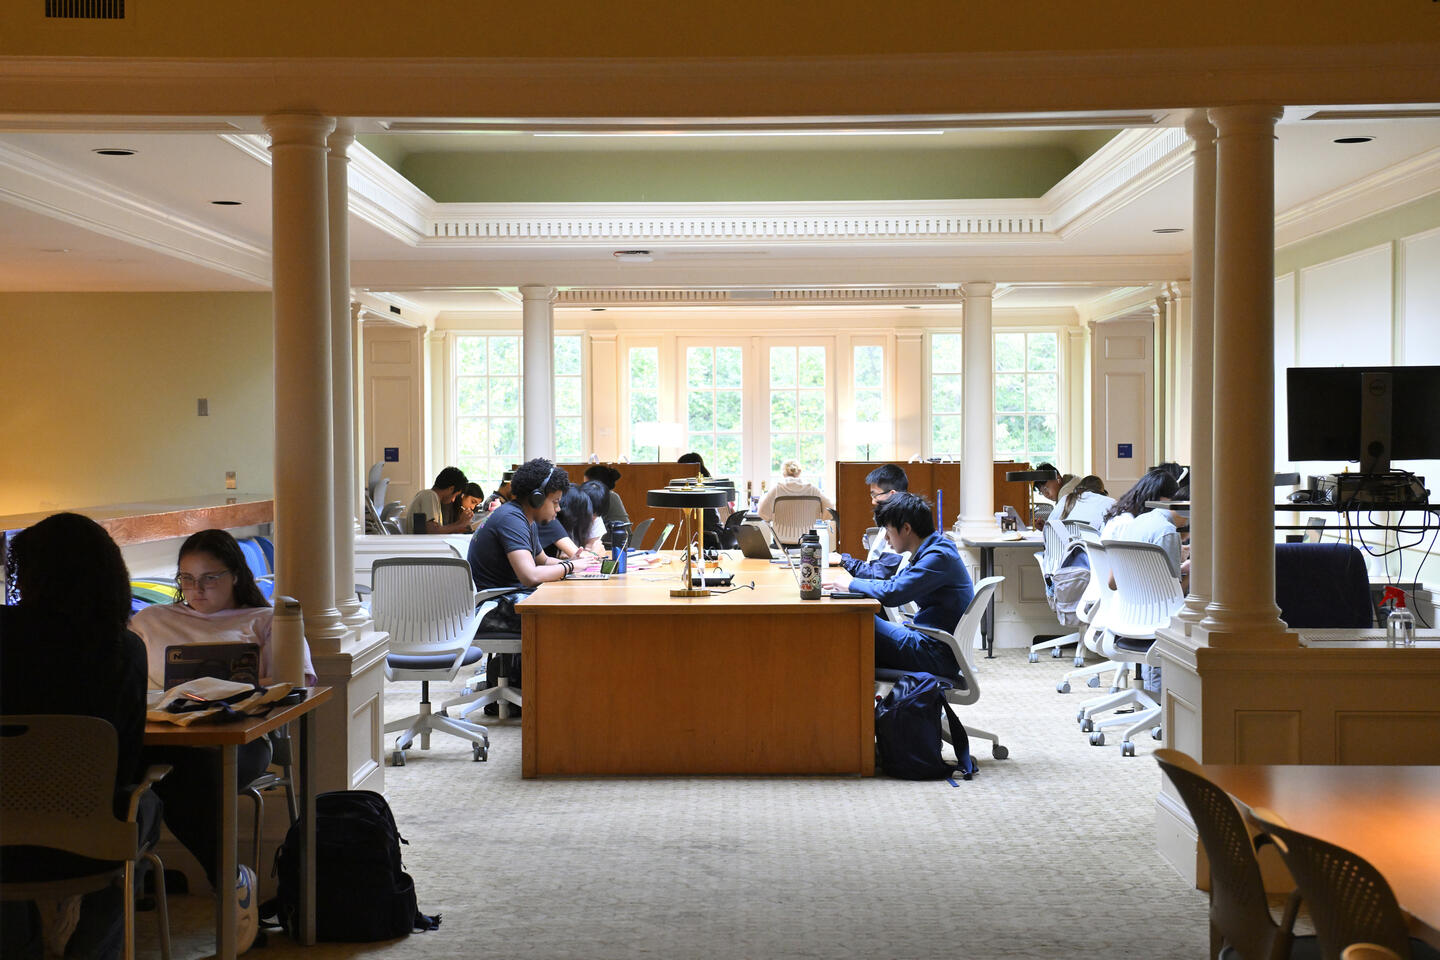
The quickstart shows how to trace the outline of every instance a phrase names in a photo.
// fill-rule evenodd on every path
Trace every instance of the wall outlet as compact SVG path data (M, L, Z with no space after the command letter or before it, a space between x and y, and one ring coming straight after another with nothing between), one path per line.
M225 488L228 490L232 490L237 489L236 471L225 471Z
M208 398L199 398L197 401L197 416L208 416Z

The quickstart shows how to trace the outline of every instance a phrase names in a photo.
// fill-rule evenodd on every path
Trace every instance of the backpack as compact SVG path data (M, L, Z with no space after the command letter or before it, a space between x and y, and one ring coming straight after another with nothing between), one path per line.
M407 843L400 835L386 800L378 793L363 790L322 792L315 800L316 906L316 934L319 941L365 942L401 938L416 929L436 929L441 917L423 915L418 910L413 880L402 869L400 844ZM293 823L282 846L277 851L272 875L278 876L277 896L261 906L261 917L275 917L292 937L298 937L300 872L299 839L302 822Z
M927 673L907 673L900 676L889 693L876 703L875 732L882 770L889 776L914 780L953 778L957 773L967 781L978 769L978 764L970 755L967 733L944 696L945 691L956 686L953 681ZM941 711L948 723L958 763L953 765L944 760L941 751Z

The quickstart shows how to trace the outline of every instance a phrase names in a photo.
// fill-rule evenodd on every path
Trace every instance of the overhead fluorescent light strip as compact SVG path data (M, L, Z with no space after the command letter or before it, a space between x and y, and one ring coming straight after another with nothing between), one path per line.
M893 129L889 130L867 129L838 130L834 129L804 129L762 130L747 129L743 130L663 130L587 132L532 132L533 137L560 138L695 138L742 137L856 136L892 136L941 135L946 131L939 129Z

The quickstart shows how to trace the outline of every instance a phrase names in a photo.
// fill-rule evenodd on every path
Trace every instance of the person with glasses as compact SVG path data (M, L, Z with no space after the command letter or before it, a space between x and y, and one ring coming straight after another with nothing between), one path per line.
M831 564L838 563L852 577L864 579L889 579L909 560L906 554L898 552L890 545L885 529L882 525L871 541L866 557L854 557L847 553L832 555ZM908 493L908 476L902 468L894 464L884 464L870 472L866 478L871 503L878 516L880 507L897 493Z
M166 648L175 644L252 642L259 645L261 682L266 684L273 675L271 641L272 608L260 590L236 538L224 530L210 529L189 536L179 548L174 603L156 604L135 613L130 629L141 637L147 649L150 687L163 687ZM154 788L164 802L164 822L201 864L213 888L216 883L217 827L213 805L221 774L218 752L203 748L146 748L146 763L169 763L175 769ZM271 760L270 741L263 737L237 748L236 782L242 789L266 770ZM252 868L242 865L236 883L238 903L255 905L258 890ZM258 919L242 912L240 945L246 949L254 938ZM307 644L304 651L305 682L313 685L317 680Z

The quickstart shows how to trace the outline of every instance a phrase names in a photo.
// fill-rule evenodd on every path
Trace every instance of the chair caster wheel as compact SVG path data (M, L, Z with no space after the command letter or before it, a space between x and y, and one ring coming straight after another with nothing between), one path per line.
M992 757L997 760L1003 760L1008 758L1009 754L1008 748L996 742L992 747Z
M1103 746L1105 742L1105 736L1103 731L1097 731L1090 735L1089 741L1092 746Z
M1122 742L1122 756L1129 757L1135 757L1135 747L1132 741L1127 740Z
M1098 677L1091 677L1087 682L1088 687L1097 688L1100 686L1100 681ZM1113 690L1110 692L1114 692Z
M1083 706L1077 713L1075 718L1077 723L1083 723L1087 718L1086 710Z
M1163 730L1161 726L1156 726L1151 728L1150 732L1153 739L1158 741L1163 739Z
M1073 661L1073 665L1077 668L1083 668L1085 665L1085 660L1083 656L1076 656Z
M1086 733L1094 732L1094 720L1088 717L1081 721L1080 728L1081 732Z
M483 745L480 743L472 743L472 760L478 762L488 760L488 745Z
M1033 663L1037 663L1039 659L1037 652L1031 651L1028 655L1028 662Z
M1059 646L1052 649L1051 657L1056 659L1060 658L1063 654L1063 650Z
M1056 689L1059 694L1066 694L1070 692L1070 684L1066 681L1063 681L1057 685Z
M405 765L405 758L404 754L401 750L397 749L392 753L392 766L401 767Z

